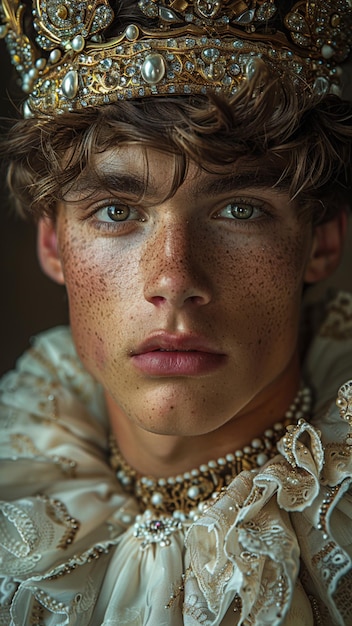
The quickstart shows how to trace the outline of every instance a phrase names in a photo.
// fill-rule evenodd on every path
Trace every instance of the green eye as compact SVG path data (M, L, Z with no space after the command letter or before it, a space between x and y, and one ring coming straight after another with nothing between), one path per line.
M255 210L253 206L244 204L230 204L226 209L229 213L229 214L235 218L243 220L248 219L253 216L254 210Z
M127 205L119 204L107 204L103 206L95 212L95 217L96 221L107 224L127 222L133 220L137 221L141 221L141 217L136 209Z
M101 203L100 208L96 208L91 217L96 228L100 228L112 232L125 232L123 228L128 228L132 227L134 223L146 221L139 208L115 201L106 200L105 203Z
M259 200L257 204L253 199L253 201L249 200L241 200L237 201L231 202L223 207L216 215L217 218L223 218L228 219L234 221L251 221L256 220L263 217L265 212L263 208L259 202Z
M99 211L98 210L98 215L102 221L107 221L111 220L117 222L123 221L127 220L130 216L131 211L128 207L122 206L112 205L108 205L110 206L105 207Z

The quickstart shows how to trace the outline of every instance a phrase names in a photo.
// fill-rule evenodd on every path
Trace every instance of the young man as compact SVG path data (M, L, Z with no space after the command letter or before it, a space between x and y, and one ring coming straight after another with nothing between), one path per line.
M302 293L307 286L329 276L338 265L344 237L351 180L351 107L337 96L341 62L351 47L351 8L344 1L319 3L241 2L147 3L115 7L103 2L35 2L33 9L3 0L3 31L28 96L24 109L26 118L13 127L7 140L10 188L20 211L38 218L38 250L43 270L67 288L71 330L59 328L41 336L2 383L3 459L1 562L2 624L138 626L352 624L351 557L352 381L341 386L350 377L352 298L339 294L315 337L302 333ZM33 15L33 33L26 21Z

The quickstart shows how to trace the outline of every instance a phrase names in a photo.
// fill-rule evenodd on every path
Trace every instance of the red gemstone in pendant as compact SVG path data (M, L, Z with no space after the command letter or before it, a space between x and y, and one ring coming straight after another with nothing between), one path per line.
M165 527L162 521L158 520L154 520L150 522L150 530L158 532L164 530Z

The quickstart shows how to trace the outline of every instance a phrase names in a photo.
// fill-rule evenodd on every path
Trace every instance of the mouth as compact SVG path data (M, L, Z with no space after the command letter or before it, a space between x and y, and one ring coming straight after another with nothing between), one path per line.
M141 373L148 376L155 377L201 376L206 375L224 365L227 356L207 341L198 337L182 335L171 335L163 333L159 333L142 342L131 355L132 362L136 369Z
M132 356L150 352L197 352L214 353L218 354L221 352L211 342L199 336L188 334L173 334L162 331L158 331L152 334L132 351Z

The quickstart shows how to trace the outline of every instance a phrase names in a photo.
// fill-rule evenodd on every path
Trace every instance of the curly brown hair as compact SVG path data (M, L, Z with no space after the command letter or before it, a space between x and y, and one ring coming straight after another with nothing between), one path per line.
M57 203L72 183L88 168L94 169L94 155L113 147L134 144L173 154L175 161L175 176L170 194L174 193L186 175L187 163L192 160L210 172L213 166L226 166L233 163L239 158L278 160L282 164L279 179L287 184L291 197L295 197L301 210L316 222L326 219L351 202L352 170L351 146L352 132L352 105L332 95L315 101L312 96L300 98L291 84L266 76L266 86L258 88L258 78L249 82L230 99L218 95L151 98L138 101L122 101L100 107L50 117L46 116L19 121L12 126L2 148L8 168L7 182L20 215L37 218L43 214L54 216Z

